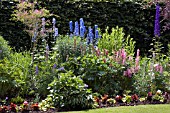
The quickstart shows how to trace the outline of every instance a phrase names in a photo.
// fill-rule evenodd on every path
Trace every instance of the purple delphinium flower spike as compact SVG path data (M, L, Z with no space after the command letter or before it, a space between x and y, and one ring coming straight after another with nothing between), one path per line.
M37 76L39 72L38 66L36 66L35 73Z
M73 22L71 21L69 22L70 32L73 32Z
M160 25L159 21L160 15L160 7L158 3L156 6L156 10L155 21L154 30L154 34L155 38L157 35L159 38L160 34Z

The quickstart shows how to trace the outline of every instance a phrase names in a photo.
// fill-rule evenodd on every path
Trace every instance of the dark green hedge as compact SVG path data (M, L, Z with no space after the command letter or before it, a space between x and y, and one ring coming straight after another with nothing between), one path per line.
M137 48L135 49L140 48L143 55L148 53L148 51L151 47L149 46L152 40L153 36L154 28L155 10L155 6L150 7L146 9L143 9L141 4L137 3L129 2L122 3L100 2L63 2L55 1L49 2L48 1L37 5L39 5L44 7L45 6L50 12L59 16L57 19L57 25L56 25L59 29L59 33L61 34L65 34L69 32L69 24L68 24L70 20L75 21L79 20L80 18L84 18L85 24L87 26L93 26L96 24L100 27L102 31L108 26L111 28L116 26L123 27L126 34L129 35L129 33L133 39L137 42L136 47ZM30 41L27 34L23 30L23 26L21 23L17 23L9 20L11 14L13 9L7 8L9 9L3 8L1 8L0 11L0 35L2 35L5 39L9 41L10 45L12 45L12 47L16 47L18 49L19 47L28 48L30 47ZM167 50L167 44L169 41L169 31L167 31L161 35L164 37L162 41L165 47L164 52L168 51ZM10 7L10 4L6 5ZM52 17L48 19L52 20ZM164 25L163 21L161 24Z
M51 2L47 5L47 9L48 9L53 13L58 15L59 17L57 20L57 26L59 27L60 33L67 33L69 30L68 23L70 20L75 21L80 19L78 18L84 18L85 22L85 25L89 26L91 25L92 26L96 24L104 31L104 30L107 26L112 27L118 26L123 27L126 34L128 35L130 34L131 36L137 43L136 49L139 48L141 49L141 53L147 53L150 46L149 46L152 40L154 28L155 8L154 6L146 9L143 9L141 5L136 3L128 2L122 4L107 2L90 2L82 3L84 2L68 3L64 3L66 4L55 2Z
M14 49L18 51L23 50L25 50L30 48L30 43L31 45L30 41L31 41L29 36L28 33L25 32L24 29L25 26L20 22L11 21L11 15L14 9L14 7L16 4L3 1L0 7L0 35L3 36L4 39L8 41L10 46L13 48L16 48Z

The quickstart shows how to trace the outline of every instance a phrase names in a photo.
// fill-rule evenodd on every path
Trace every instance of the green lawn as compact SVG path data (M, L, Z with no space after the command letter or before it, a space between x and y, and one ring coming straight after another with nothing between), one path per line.
M127 106L117 107L105 108L97 109L82 111L65 112L62 113L170 113L170 104L165 104L167 105L147 105L131 106Z

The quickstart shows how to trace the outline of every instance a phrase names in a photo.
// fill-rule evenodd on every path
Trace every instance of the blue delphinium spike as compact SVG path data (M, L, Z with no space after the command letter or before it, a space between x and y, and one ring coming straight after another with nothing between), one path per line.
M80 37L84 37L84 26L82 27L80 27Z
M84 22L83 18L80 18L80 25L81 27L84 26Z
M95 30L95 37L96 39L99 38L99 31L97 30Z
M69 22L70 32L73 32L73 22L71 21Z
M84 26L84 33L86 33L86 26Z
M154 30L154 34L155 38L157 35L159 38L160 34L160 25L159 21L160 13L160 7L158 3L156 6L156 10L155 21Z
M76 36L79 36L79 25L77 20L75 23L74 35Z
M93 30L90 26L89 28L89 35L88 33L90 43L94 42L93 41L94 36L93 31Z
M58 36L58 28L55 28L54 36Z
M95 25L95 32L98 28L98 25Z

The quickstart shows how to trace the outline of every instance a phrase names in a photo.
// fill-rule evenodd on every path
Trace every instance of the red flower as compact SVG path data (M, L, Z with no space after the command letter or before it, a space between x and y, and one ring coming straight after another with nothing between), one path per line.
M16 104L12 103L10 105L10 109L12 112L16 112Z
M131 96L132 100L134 101L138 101L139 97L138 99L138 96L135 94Z
M39 111L39 107L38 103L34 103L36 104L32 104L32 107L33 111Z

